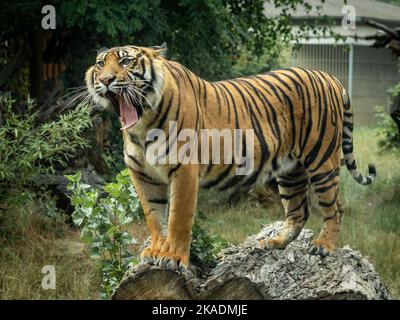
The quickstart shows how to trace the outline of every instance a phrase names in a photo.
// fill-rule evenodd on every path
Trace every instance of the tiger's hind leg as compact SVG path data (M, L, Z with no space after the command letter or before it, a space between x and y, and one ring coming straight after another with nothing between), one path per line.
M308 177L304 168L302 165L298 164L296 168L291 172L283 176L279 176L277 179L279 191L286 216L283 229L273 238L261 240L259 244L261 248L274 248L283 249L299 235L309 216L308 199L308 188L309 184Z
M310 175L310 180L315 189L315 192L318 198L324 221L323 227L317 239L313 240L310 250L310 254L318 254L323 257L327 256L332 253L339 237L340 226L342 217L345 209L339 199L339 166L334 166L328 163Z

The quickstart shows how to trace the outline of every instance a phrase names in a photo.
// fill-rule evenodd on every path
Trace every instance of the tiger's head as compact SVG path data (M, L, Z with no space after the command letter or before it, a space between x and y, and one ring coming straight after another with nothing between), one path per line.
M111 49L103 48L98 51L95 65L89 68L86 73L85 80L87 88L90 98L104 107L113 106L115 110L118 114L121 122L122 130L131 128L140 120L143 115L153 111L157 111L157 107L161 99L162 95L163 82L164 74L162 64L163 56L166 50L166 45L164 45L157 47L146 47L128 46L109 48Z

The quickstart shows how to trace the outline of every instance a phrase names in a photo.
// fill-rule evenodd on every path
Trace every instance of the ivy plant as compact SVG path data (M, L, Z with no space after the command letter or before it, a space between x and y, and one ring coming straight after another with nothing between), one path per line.
M113 290L122 278L129 266L138 263L131 251L131 245L137 243L129 231L130 226L133 221L142 217L142 212L136 192L130 182L128 170L126 169L116 176L116 181L105 185L103 195L97 190L90 186L81 182L81 172L66 176L69 181L68 188L71 192L71 202L75 208L72 217L74 224L80 228L81 234L81 238L89 247L91 256L99 260L102 274L102 298L109 298Z

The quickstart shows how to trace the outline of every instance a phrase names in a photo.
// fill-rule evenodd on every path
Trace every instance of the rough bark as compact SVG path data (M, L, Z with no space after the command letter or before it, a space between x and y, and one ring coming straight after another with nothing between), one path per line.
M391 299L391 295L370 262L348 246L338 249L330 256L323 258L309 254L308 250L313 233L307 229L303 230L298 238L284 250L262 250L257 247L258 239L276 234L282 226L282 222L277 222L263 228L261 232L248 238L244 243L237 246L231 245L222 252L219 260L215 267L206 274L193 269L182 273L142 264L128 271L124 278L114 292L112 299Z

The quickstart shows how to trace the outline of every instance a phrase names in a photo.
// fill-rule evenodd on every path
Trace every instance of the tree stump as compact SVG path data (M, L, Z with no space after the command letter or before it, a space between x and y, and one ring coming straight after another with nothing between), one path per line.
M379 299L392 299L391 295L370 262L358 252L353 250L349 247L339 248L330 256L323 258L309 254L308 251L313 234L311 230L304 229L296 240L283 250L263 250L258 248L257 244L259 239L273 236L282 228L283 223L279 221L264 227L259 234L250 237L242 244L236 246L232 245L223 250L215 267L205 272L195 268L183 273L144 264L139 265L127 272L124 278L115 290L112 299L222 299Z

